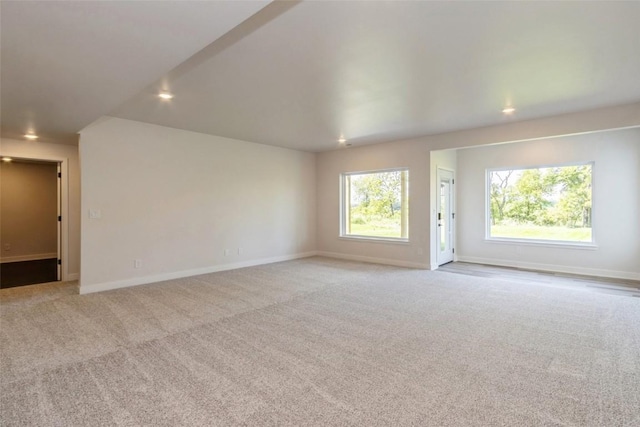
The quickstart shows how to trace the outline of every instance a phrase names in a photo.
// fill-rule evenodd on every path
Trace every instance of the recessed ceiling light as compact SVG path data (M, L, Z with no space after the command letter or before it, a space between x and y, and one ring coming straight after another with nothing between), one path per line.
M513 107L507 107L503 109L502 112L503 113L509 115L507 114L511 114L515 112L515 108Z
M39 137L38 136L32 133L28 133L24 135L25 138L31 140L35 140Z
M8 157L2 157L2 161L5 162L11 162L12 160L12 158Z
M339 143L343 144L347 141L346 138L345 139L342 135L338 140Z
M164 91L160 93L159 92L158 96L163 99L168 100L172 99L174 96L174 95L166 91Z

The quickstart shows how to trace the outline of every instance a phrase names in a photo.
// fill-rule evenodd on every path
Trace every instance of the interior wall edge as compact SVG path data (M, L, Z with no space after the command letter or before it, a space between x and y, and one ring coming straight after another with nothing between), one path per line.
M629 104L612 106L596 109L539 118L529 120L506 122L494 125L450 132L406 140L401 142L418 142L428 144L431 150L438 150L459 149L533 141L544 139L560 138L604 132L631 129L640 127L640 102Z
M0 264L16 262L33 261L48 259L55 258L58 256L57 252L52 252L50 253L45 253L25 255L12 256L4 257L0 257Z
M632 272L588 268L576 266L572 266L553 264L546 264L521 261L517 261L494 258L488 258L458 255L458 261L479 264L493 265L496 266L517 268L557 273L575 274L580 275L631 280L640 280L640 273Z
M387 265L408 268L423 269L430 270L430 265L426 263L419 263L386 258L381 258L356 255L344 253L321 251L317 251L317 255L332 258L370 263Z
M318 255L316 251L306 252L267 258L255 259L247 261L236 263L218 265L207 267L140 277L115 281L106 282L80 286L80 294L87 294L130 287L147 284L151 284L163 281L183 278L212 273L262 265L310 257Z

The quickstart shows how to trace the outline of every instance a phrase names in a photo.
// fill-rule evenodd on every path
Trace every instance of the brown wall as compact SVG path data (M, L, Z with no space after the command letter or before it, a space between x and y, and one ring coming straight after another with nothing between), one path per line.
M14 260L24 257L38 257L47 254L57 254L57 165L53 163L34 163L15 161L11 162L0 162L0 252L2 261Z

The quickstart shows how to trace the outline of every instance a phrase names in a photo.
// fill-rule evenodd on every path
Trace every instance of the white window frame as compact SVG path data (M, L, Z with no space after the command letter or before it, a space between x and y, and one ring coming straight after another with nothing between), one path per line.
M493 168L489 168L485 170L485 241L492 243L525 245L555 247L563 247L581 249L597 249L595 233L596 227L596 217L593 207L596 203L595 178L595 161L584 161L582 162L570 162L535 165L518 165ZM491 180L490 176L491 172L495 172L511 170L520 170L539 169L556 167L587 166L591 166L591 199L592 203L591 218L591 241L587 242L559 240L520 238L500 237L491 237Z
M404 168L383 169L362 171L346 172L340 174L340 232L339 239L385 243L406 244L410 243L409 236L409 168L403 167ZM368 236L352 234L347 234L347 219L348 217L347 210L350 206L347 196L349 189L347 189L348 182L347 178L353 175L360 175L382 173L387 173L390 172L406 172L405 188L403 196L405 198L402 209L406 211L401 214L405 216L404 223L406 237L388 237Z

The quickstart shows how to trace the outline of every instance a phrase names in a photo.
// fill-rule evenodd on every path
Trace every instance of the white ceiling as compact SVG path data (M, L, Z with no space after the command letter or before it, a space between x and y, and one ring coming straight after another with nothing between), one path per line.
M272 3L243 23L238 24L264 5L239 2L212 2L38 3L30 6L2 3L2 122L23 134L24 119L30 117L38 130L55 136L76 132L102 114L261 143L312 151L335 149L341 133L354 145L382 142L640 101L640 2L331 2ZM162 88L170 89L176 97L167 103L155 96ZM499 110L511 102L518 109L512 117L504 117Z
M264 7L270 1L234 2L140 1L1 1L0 6L1 116L3 137L20 138L29 130L35 131L43 142L77 143L77 132L103 115L108 114L123 102Z

